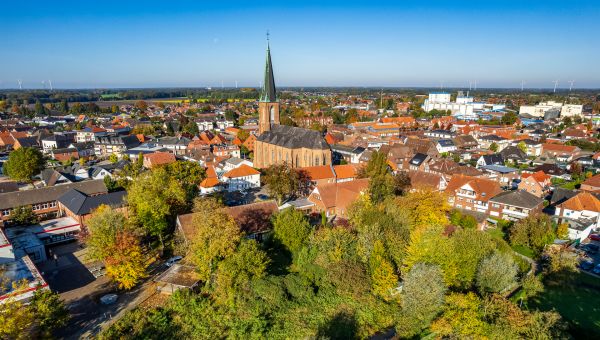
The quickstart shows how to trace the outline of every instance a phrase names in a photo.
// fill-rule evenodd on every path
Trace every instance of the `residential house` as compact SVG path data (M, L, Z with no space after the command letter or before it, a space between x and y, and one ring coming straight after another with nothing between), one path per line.
M497 153L495 154L483 155L478 159L476 163L476 167L479 168L484 166L497 165L504 165L504 159L501 154Z
M503 186L507 187L511 187L513 182L520 178L518 171L518 169L501 165L488 165L480 167L480 170L484 171L486 177L494 180L499 182Z
M525 218L531 214L539 212L543 209L544 199L523 190L518 190L514 191L509 191L500 193L491 198L488 205L488 215L496 218L513 221Z
M526 152L525 150L526 155L532 157L530 156L536 157L540 156L542 153L542 143L536 140L530 139L524 139L520 140L512 141L511 145L514 146L518 146L519 143L523 143L526 147Z
M468 150L476 148L479 146L479 142L471 135L460 135L455 137L454 137L453 141L457 148L457 149L464 150Z
M79 159L79 154L76 148L62 148L60 149L53 149L49 150L50 156L58 161L62 162L66 162L70 160L74 160Z
M111 154L115 154L120 157L125 154L127 150L134 148L140 145L139 141L135 135L121 136L112 135L110 136L96 137L94 151L96 156L101 157L107 157L111 155Z
M175 162L176 160L175 156L169 152L156 152L152 153L143 155L143 166L148 169L154 168L158 166L165 165Z
M353 202L368 189L368 179L356 179L358 180L336 183L328 183L316 186L307 199L314 204L313 208L315 212L324 212L327 217L335 216L345 218L347 215L347 209L350 205Z
M41 139L42 148L43 152L47 154L51 152L51 150L56 149L62 149L66 148L70 144L74 142L74 134L54 134L50 136Z
M600 213L600 200L590 193L586 192L581 192L563 202L557 205L555 211L559 223L569 223L569 239L585 239L593 229L600 227L600 221L599 217Z
M272 230L271 217L278 212L278 206L274 200L260 202L224 208L225 212L232 217L240 229L248 238L260 241ZM177 215L176 224L186 243L192 242L196 234L196 223L194 220L197 213L189 213L191 214Z
M600 190L600 174L599 174L587 179L582 183L580 188L582 191L595 192L599 192Z
M157 140L156 143L158 147L165 148L177 156L181 156L185 154L188 144L192 141L188 138L184 137L164 137Z
M240 191L260 187L260 172L257 170L243 163L242 165L223 174L221 180L224 184L228 191Z
M454 143L452 139L441 139L436 142L436 147L439 153L447 153L452 152L457 150L457 148Z
M442 191L446 189L448 183L444 176L439 174L418 170L411 170L407 172L410 179L411 189L416 190L425 188L429 188L438 191Z
M512 162L520 164L528 162L529 160L526 153L518 147L516 146L507 146L507 147L500 151L499 153L502 157L505 162Z
M200 183L199 187L200 191L200 195L205 195L214 193L222 190L222 186L217 174L213 166L211 165L206 168L206 178Z
M358 174L358 167L355 165L351 164L348 164L344 165L334 165L333 168L335 174L336 182L344 182L351 181L356 179Z
M496 195L502 192L502 190L498 182L493 180L483 178L458 175L454 175L449 182L445 190L445 192L449 195L448 202L455 208L487 213L489 200Z
M427 163L431 158L426 154L420 153L416 153L410 160L408 163L408 170L418 171L419 170L424 170L427 164Z
M358 146L355 147L338 144L334 144L336 145L331 145L332 155L334 162L338 162L342 160L342 159L351 164L360 164L360 158L366 149L364 147Z
M77 131L76 132L75 138L75 142L79 143L84 142L92 142L96 141L97 137L101 137L109 135L108 134L108 132L104 129L99 127L93 126L89 127L87 127L81 130Z
M542 154L546 155L547 157L551 157L564 159L564 161L570 161L581 152L580 148L576 146L572 146L553 143L544 143L542 146Z
M494 144L498 147L497 151L500 151L509 145L510 141L510 140L506 139L506 138L495 135L484 135L486 136L482 136L478 137L479 146L484 149L490 149L491 145Z
M545 197L549 190L551 182L551 176L547 175L542 171L538 171L534 173L525 173L521 174L521 181L518 185L518 189L526 191L538 197Z

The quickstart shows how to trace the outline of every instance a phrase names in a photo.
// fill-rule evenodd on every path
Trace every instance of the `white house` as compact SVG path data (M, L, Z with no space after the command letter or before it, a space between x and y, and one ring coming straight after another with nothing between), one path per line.
M237 191L260 187L260 172L257 170L245 164L243 164L227 172L222 176L221 180L224 184L228 191Z
M436 146L436 148L440 154L441 153L456 151L457 149L456 145L454 143L451 139L441 139L437 141Z
M564 202L556 206L555 215L560 221L564 216L565 220L573 220L577 221L582 225L586 225L593 224L594 228L600 226L599 220L600 212L600 201L593 195L587 192L581 192Z

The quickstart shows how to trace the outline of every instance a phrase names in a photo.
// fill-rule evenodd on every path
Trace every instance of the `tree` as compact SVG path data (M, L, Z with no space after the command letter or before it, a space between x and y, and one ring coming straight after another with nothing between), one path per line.
M300 184L299 175L289 164L285 163L271 165L271 166L266 169L265 183L267 184L267 189L270 195L275 197L280 205L283 202L284 198L288 197L298 192Z
M517 146L518 148L525 153L527 153L527 144L526 146L525 142L522 141L517 144Z
M193 219L195 234L192 239L190 249L192 262L196 265L202 280L207 281L213 274L219 262L228 257L234 253L241 239L241 232L238 226L231 216L227 213L223 205L213 198L199 198L194 201L194 209L195 215Z
M119 159L118 158L117 154L112 153L109 157L109 161L114 164L115 163L117 163Z
M557 246L548 246L543 255L546 260L546 266L547 272L552 273L567 273L565 274L576 272L577 268L578 260L577 255L571 252L564 248Z
M275 239L280 242L293 254L297 253L306 242L312 230L312 229L308 221L302 212L291 208L289 208L275 215L273 219L274 235Z
M187 199L190 201L197 196L198 190L198 186L206 176L205 169L195 162L181 161L180 160L166 165L166 170L171 178L179 182L187 194Z
M499 148L498 144L494 142L493 141L490 145L489 150L493 152L497 152Z
M390 299L390 291L398 285L398 278L396 274L392 263L387 258L383 244L379 239L374 244L369 261L369 267L373 294L387 300Z
M499 293L512 286L516 281L516 277L518 269L512 257L508 254L503 254L496 251L490 256L481 261L477 274L477 285L481 294L490 293Z
M130 289L134 287L140 279L146 277L146 257L137 237L131 230L122 230L117 232L114 244L106 250L110 253L105 260L106 272L108 276L118 283L120 288L126 289Z
M186 194L185 190L179 182L170 176L164 167L159 167L141 174L128 187L127 201L132 211L135 221L149 234L158 238L162 246L164 233L168 225L168 218L172 217L175 212L181 211L186 202Z
M411 180L406 171L402 171L400 172L399 172L393 176L394 182L394 194L397 195L402 195L406 193L411 186Z
M556 233L558 238L561 239L568 239L569 231L568 229L569 225L568 223L562 223L557 226L557 231Z
M6 175L17 181L27 182L31 182L33 177L41 172L44 168L45 161L41 152L35 148L23 147L11 152L8 159L5 163L3 168Z
M414 265L405 277L403 283L401 304L402 306L402 312L400 320L396 326L396 330L402 338L407 338L416 335L429 326L431 322L442 309L444 302L444 296L446 291L441 270L439 266L421 263Z
M369 193L373 202L376 203L381 202L386 198L392 196L395 192L403 190L402 187L406 185L406 176L399 177L397 183L389 171L389 167L387 163L387 158L385 154L377 151L371 154L371 158L367 164L367 166L360 169L358 175L361 178L369 178ZM396 184L398 184L398 188L396 188Z
M10 216L10 220L14 223L18 225L29 225L37 223L39 220L38 216L33 212L32 207L28 205L29 206L21 206L14 208L11 212Z
M264 251L260 249L256 241L252 240L243 240L233 254L222 261L218 266L215 282L215 291L218 301L232 303L235 299L241 295L240 291L248 290L250 282L265 276L267 267L269 260L267 255Z
M518 116L516 113L512 112L508 112L504 114L501 119L502 124L508 125L512 125L517 121L518 117Z
M141 100L136 102L135 107L142 111L144 111L148 108L148 104L145 101Z
M34 107L35 114L38 116L44 116L46 113L46 109L43 105L39 100L36 100Z
M62 100L64 101L61 101L59 109L61 112L67 114L69 111L69 106L67 100Z
M31 339L35 329L35 316L31 309L24 305L19 301L10 298L2 303L0 306L0 329L0 338L7 339Z
M545 214L539 213L530 215L514 224L510 229L510 238L511 244L524 246L532 248L535 251L539 253L545 245L550 243L555 239L554 229L550 217Z
M69 318L69 312L60 298L59 295L49 290L38 290L33 296L29 308L31 308L36 320L40 332L44 338L50 338L55 330L59 329L65 326Z
M470 292L466 294L452 293L446 297L445 305L443 314L436 320L432 324L431 329L438 336L443 338L452 336L456 338L477 338L482 337L485 333L485 323L482 319L482 314L480 310L480 300L474 293Z
M250 135L248 131L244 129L239 129L237 136L241 141L245 141L249 136Z
M122 213L113 209L106 205L101 205L94 211L86 222L87 232L82 235L83 240L87 247L87 255L90 259L95 260L104 261L107 257L111 255L111 250L114 246L118 232L128 228L125 217Z

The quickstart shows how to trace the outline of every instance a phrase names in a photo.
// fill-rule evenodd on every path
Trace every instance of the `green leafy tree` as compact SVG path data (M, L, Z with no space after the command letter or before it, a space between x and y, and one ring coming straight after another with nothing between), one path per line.
M195 264L202 279L206 281L211 277L220 262L234 253L241 239L242 235L238 226L231 216L227 213L223 205L213 198L199 198L194 201L194 210L195 214L193 221L195 228L195 234L190 246L191 260Z
M218 266L215 282L215 292L217 297L220 302L233 303L235 299L241 295L241 292L250 288L250 284L253 280L262 278L266 275L266 271L269 261L267 254L260 249L256 241L252 240L243 240L239 245L237 250L230 256L224 259Z
M498 144L494 142L492 142L489 147L489 150L493 152L497 152L499 148Z
M206 176L205 170L198 163L186 161L177 161L166 165L166 169L169 175L181 185L187 194L187 198L190 202L198 193L198 186L200 183Z
M526 146L525 142L522 141L517 144L517 146L518 148L525 153L527 153L527 144Z
M117 163L119 159L117 155L117 154L112 153L109 157L109 161L114 164L115 163Z
M88 232L84 233L82 237L87 247L87 255L90 259L95 260L104 261L107 257L111 255L111 250L114 246L118 232L128 228L125 216L120 212L113 209L106 205L101 205L92 213L90 218L86 222L86 227Z
M545 245L551 243L555 237L554 229L550 217L545 214L537 213L539 214L533 214L513 224L510 230L510 240L512 244L524 246L528 247L539 253L543 249Z
M274 235L275 239L280 242L293 254L297 253L304 245L311 233L312 229L308 221L302 212L291 208L289 208L275 215L273 219Z
M396 330L401 337L411 337L418 334L423 330L427 328L443 307L446 288L441 270L438 266L427 264L419 263L412 267L404 279L401 297L402 312L400 320L396 326Z
M38 216L33 212L32 207L28 205L29 206L21 206L14 208L11 212L10 216L10 220L14 223L18 225L29 225L37 223L39 220Z
M479 266L476 279L479 290L482 294L489 293L500 293L516 283L516 278L518 269L512 257L508 254L503 254L496 251L490 256L482 260Z
M39 290L34 294L29 306L35 316L38 327L41 334L44 338L50 338L55 331L65 326L69 318L69 313L59 295L49 290Z
M169 218L172 218L175 212L182 210L182 206L186 205L186 192L182 185L168 174L167 170L163 167L159 167L152 170L141 174L129 186L127 192L127 201L137 223L149 234L158 238L163 245L163 236L168 226Z
M298 192L300 184L299 174L286 163L276 164L272 165L266 169L265 183L266 183L269 194L277 199L278 203L281 204L285 198L290 196Z
M35 148L23 147L11 152L8 159L5 163L3 168L6 175L17 181L27 182L31 182L33 177L41 172L44 168L45 161L41 152Z
M392 263L387 258L383 244L379 239L374 244L369 261L369 266L371 277L371 282L373 293L377 296L381 297L386 300L390 298L391 289L395 288L398 284L398 278Z

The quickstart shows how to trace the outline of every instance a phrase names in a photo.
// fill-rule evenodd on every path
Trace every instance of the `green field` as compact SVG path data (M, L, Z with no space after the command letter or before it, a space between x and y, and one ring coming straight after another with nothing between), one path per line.
M528 304L530 308L537 308L544 311L554 309L561 314L564 319L570 323L570 330L572 335L576 338L584 338L582 337L595 338L600 336L600 279L584 273L569 273L569 274L547 278L544 282L545 286L545 291L538 296L531 299Z

